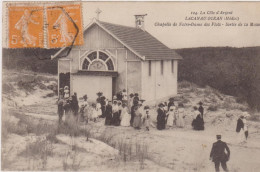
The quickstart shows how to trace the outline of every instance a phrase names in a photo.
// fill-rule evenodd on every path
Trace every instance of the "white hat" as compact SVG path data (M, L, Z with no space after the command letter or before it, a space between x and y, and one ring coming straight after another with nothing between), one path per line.
M175 110L176 109L175 106L170 106L170 110Z
M245 117L249 117L251 115L247 112L243 112L243 114L241 114Z

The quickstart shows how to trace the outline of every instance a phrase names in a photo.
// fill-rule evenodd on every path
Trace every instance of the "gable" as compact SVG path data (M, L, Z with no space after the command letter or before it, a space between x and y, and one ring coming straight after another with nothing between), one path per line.
M113 48L126 48L136 55L138 57L143 60L157 60L182 59L182 57L173 50L172 50L166 46L150 34L147 32L137 28L108 23L95 20L84 30L84 45L79 47L85 47L86 49ZM62 52L65 48L62 49L51 58L54 58Z
M112 36L101 28L96 24L94 24L88 28L84 33L84 45L80 46L90 50L101 49L109 49L120 48L124 48L124 46Z

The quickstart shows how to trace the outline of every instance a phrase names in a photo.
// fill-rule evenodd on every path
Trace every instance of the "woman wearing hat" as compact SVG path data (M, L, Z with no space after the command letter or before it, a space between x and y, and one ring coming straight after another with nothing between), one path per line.
M167 110L169 111L170 107L173 106L174 106L174 98L173 97L169 99L168 108Z
M203 103L201 101L197 104L199 104L199 106L198 110L201 114L203 121L204 119L204 115L203 117L204 113L204 108L202 107Z
M173 127L174 122L174 118L175 106L170 106L169 110L167 114L167 126L172 127Z
M105 114L105 125L111 125L112 123L112 101L108 101L108 103L106 107Z
M157 129L160 130L165 129L166 119L166 114L164 110L164 106L161 102L159 105L159 107L157 111L158 115L157 116Z
M185 126L184 119L184 112L183 108L179 108L177 105L176 108L178 112L176 115L176 123L177 127L183 128Z
M118 105L117 100L113 100L112 111L112 118L111 125L115 125L116 123L117 118L118 114Z
M129 96L128 101L128 109L130 110L133 105L133 101L134 95L132 92Z
M134 108L134 114L135 114L133 123L133 127L136 129L141 129L142 123L142 119L141 121L142 116L141 109L142 105L140 101L137 107L136 105Z
M144 118L143 116L144 120L144 126L145 126L147 131L149 131L151 121L150 118L150 113L149 115L150 110L149 106L145 106L144 109L144 116L143 114Z
M125 103L123 103L121 113L120 119L121 117L121 121L120 125L123 126L127 127L130 126L130 119L131 117L129 113L128 114L128 109Z
M67 86L65 86L64 89L64 98L67 99L70 97L69 91L69 87Z

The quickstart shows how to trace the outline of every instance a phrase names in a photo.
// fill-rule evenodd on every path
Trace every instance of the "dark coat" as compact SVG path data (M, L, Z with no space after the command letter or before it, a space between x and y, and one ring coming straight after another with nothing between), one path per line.
M192 122L192 125L194 130L204 130L204 122L201 116L202 115L197 115L196 120L195 118Z
M244 124L241 118L240 117L237 121L237 123L236 132L240 132L241 128L244 128Z
M203 119L204 112L204 108L200 105L198 109L198 110L201 114Z
M165 129L166 119L166 115L165 111L159 108L157 111L158 115L157 116L157 129L160 130Z
M174 106L174 101L170 101L168 104L168 112L170 108L172 106Z
M78 101L76 97L74 96L72 97L71 106L71 110L72 110L74 115L76 116L78 114L79 108Z
M139 101L139 97L137 96L136 95L133 99L133 105L136 105L134 106L138 105Z
M101 102L100 100L102 114L101 116L103 119L106 115L105 114L106 109L106 105L105 98L103 97L101 97Z
M58 103L58 113L59 115L63 115L64 111L63 105L63 101L61 100L59 100Z
M135 115L135 111L134 110L135 106L133 105L131 108L131 115L130 124L132 127L134 119Z
M120 124L120 116L119 111L113 113L112 121L111 125L119 126Z
M210 158L212 158L212 161L215 162L224 162L228 161L230 156L230 152L229 148L226 143L221 141L221 140L216 141L218 142L213 143L212 150L211 148ZM225 151L226 149L227 153L226 155Z
M106 107L105 116L105 125L111 125L112 121L112 106L108 104Z

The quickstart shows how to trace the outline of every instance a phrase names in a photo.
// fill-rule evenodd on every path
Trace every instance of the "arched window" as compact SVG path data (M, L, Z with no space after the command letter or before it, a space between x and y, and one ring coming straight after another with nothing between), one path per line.
M96 51L87 55L84 60L82 64L82 70L100 71L114 71L114 66L112 58L106 54L100 51Z

